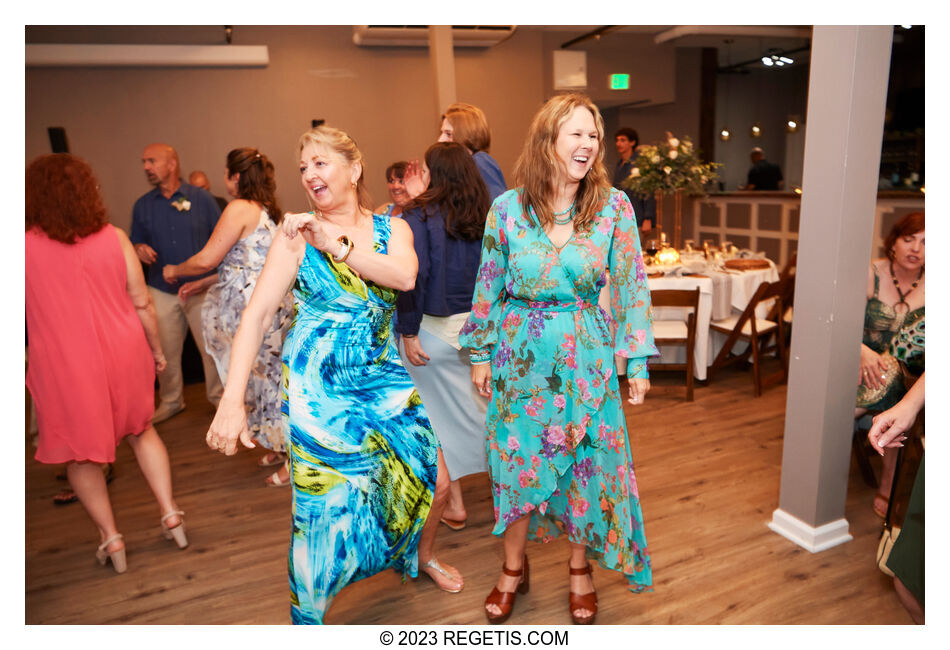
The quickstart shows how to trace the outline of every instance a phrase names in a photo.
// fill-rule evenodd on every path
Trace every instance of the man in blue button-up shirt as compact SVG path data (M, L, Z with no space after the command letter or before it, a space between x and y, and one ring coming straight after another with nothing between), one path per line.
M155 188L138 199L133 208L131 238L140 261L149 265L147 281L157 311L161 344L167 360L166 370L158 376L160 402L152 421L158 423L171 417L184 409L181 363L182 348L189 327L202 357L207 398L216 406L223 391L213 359L206 353L202 331L201 309L206 289L216 281L216 272L190 278L183 278L180 286L171 286L163 280L162 269L165 265L181 263L202 249L207 242L220 216L220 210L213 198L207 191L181 182L178 157L174 149L166 144L151 144L143 151L142 162L147 179Z

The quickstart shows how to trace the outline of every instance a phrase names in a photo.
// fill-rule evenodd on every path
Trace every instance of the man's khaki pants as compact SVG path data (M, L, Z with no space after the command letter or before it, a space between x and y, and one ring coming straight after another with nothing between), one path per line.
M158 376L160 403L156 410L164 408L174 408L183 404L183 382L181 361L183 346L189 327L202 359L207 399L216 407L224 391L213 360L206 352L202 327L201 309L206 292L190 296L183 305L177 295L167 293L149 286L157 314L160 340L167 363L166 369Z

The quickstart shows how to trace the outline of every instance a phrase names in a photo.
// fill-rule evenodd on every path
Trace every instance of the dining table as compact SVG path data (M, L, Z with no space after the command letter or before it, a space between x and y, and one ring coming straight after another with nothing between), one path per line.
M760 255L752 259L764 260L760 268L731 269L722 259L705 260L701 251L697 256L684 253L679 264L646 266L650 291L667 289L700 290L699 304L696 317L696 330L694 356L694 377L699 380L707 379L707 369L728 337L710 329L710 323L744 311L753 295L762 282L775 282L780 278L776 264ZM686 356L685 348L681 346L670 346L665 348L661 347L659 360L665 363L684 363ZM654 308L654 319L659 320L685 319L689 310L681 307ZM763 303L757 309L757 318L765 318L770 305Z

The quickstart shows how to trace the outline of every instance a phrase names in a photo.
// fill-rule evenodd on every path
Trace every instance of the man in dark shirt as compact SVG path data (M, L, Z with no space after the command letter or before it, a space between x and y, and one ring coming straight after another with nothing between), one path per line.
M622 182L629 177L635 158L635 151L638 144L638 135L635 130L627 127L622 127L615 133L615 144L619 157L613 176L613 186L625 193L633 206L636 219L639 226L644 232L652 230L656 217L656 202L655 198L642 195L622 186Z
M197 170L189 174L188 183L194 186L205 190L211 193L211 188L209 179L203 171ZM212 194L212 195L222 213L229 202L226 199Z
M783 177L779 166L766 160L762 148L754 147L750 154L752 165L748 173L746 185L739 189L748 190L778 190L782 189L783 181Z
M216 271L197 277L183 278L181 284L169 285L163 278L162 269L165 265L181 263L202 249L207 242L220 216L220 210L209 192L180 181L178 155L173 148L165 144L152 144L145 148L142 158L145 175L155 188L138 199L133 208L131 239L139 259L149 266L147 280L158 318L160 340L167 360L166 370L159 375L159 391L160 403L153 418L154 424L166 420L184 409L181 358L184 343L189 327L202 358L207 398L216 406L223 390L213 359L206 353L202 331L201 309L206 289L216 282Z

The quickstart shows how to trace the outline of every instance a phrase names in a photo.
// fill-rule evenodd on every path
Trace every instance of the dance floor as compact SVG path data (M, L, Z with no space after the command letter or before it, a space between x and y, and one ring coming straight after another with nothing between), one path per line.
M814 555L770 531L766 525L778 503L786 386L773 386L754 400L749 372L727 368L709 386L697 387L695 403L684 402L681 374L659 373L644 407L625 406L654 571L654 592L632 595L617 574L594 567L602 624L911 624L910 617L899 604L890 581L875 566L875 552L882 521L870 509L874 492L852 466L846 512L853 541ZM290 529L290 490L263 486L268 471L255 466L261 452L245 451L229 458L206 449L204 437L213 413L200 384L186 387L187 411L157 427L170 452L177 499L185 514L191 546L182 552L160 536L158 510L126 444L118 449L115 478L110 487L118 524L128 547L128 572L120 575L95 563L96 530L80 505L54 506L51 499L63 484L55 479L57 469L34 462L29 443L26 455L25 624L289 624L286 555ZM462 570L466 584L461 594L444 594L426 577L404 583L391 571L346 587L325 616L328 624L483 624L482 602L494 584L502 563L502 542L490 534L493 521L488 478L483 474L462 479L470 525L458 533L442 527L436 542L437 556ZM562 538L544 546L529 543L531 591L518 599L511 624L570 624L567 602L567 542Z

